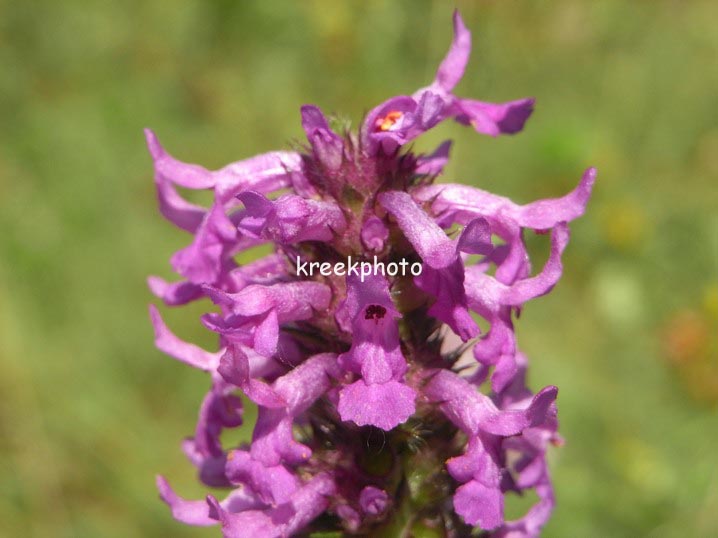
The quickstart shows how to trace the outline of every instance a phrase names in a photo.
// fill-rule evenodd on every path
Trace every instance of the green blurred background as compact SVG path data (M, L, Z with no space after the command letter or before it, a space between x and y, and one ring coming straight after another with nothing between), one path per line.
M208 378L156 352L146 309L152 299L144 282L148 273L171 277L167 258L190 238L164 221L156 210L150 162L141 129L150 125L176 157L213 168L272 149L286 148L302 137L298 108L309 102L357 122L370 107L392 95L411 92L429 82L451 39L451 4L437 1L351 2L173 1L169 2L0 1L0 535L39 537L217 536L218 530L186 528L173 521L154 490L154 473L166 474L181 494L198 497L205 493L179 449L180 438L191 433ZM714 2L502 1L457 2L474 38L474 53L458 94L493 101L536 96L536 113L520 136L491 139L455 125L442 125L418 141L418 149L428 150L446 137L456 141L445 179L470 183L524 202L569 191L589 164L599 168L599 179L586 216L573 225L564 278L551 295L527 306L518 327L519 339L532 360L532 385L558 384L561 425L567 444L551 453L559 505L544 535L552 537L718 537L718 365L716 337L718 322L718 6ZM204 304L163 313L179 335L211 348L213 339L198 323ZM546 259L546 238L531 238L530 247Z

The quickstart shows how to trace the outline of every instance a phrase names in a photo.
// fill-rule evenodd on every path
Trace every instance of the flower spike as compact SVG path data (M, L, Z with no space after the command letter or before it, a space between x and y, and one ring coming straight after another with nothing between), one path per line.
M536 538L552 513L555 497L546 458L550 446L560 445L556 402L559 389L550 385L535 393L527 384L528 360L519 348L514 327L521 308L556 287L564 269L562 257L569 240L569 223L584 213L595 181L596 169L588 168L574 190L563 196L522 205L472 186L436 183L449 160L450 141L428 154L414 154L407 144L449 118L492 136L520 132L533 109L533 98L493 104L457 96L454 92L467 68L472 38L458 12L453 13L454 38L431 83L410 95L393 96L369 111L357 133L336 133L319 106L301 106L301 123L307 139L302 152L276 151L239 161L215 171L179 161L166 152L152 131L146 130L161 215L193 238L169 260L178 279L148 278L149 289L167 306L175 307L206 298L212 307L200 320L219 340L212 352L180 339L168 328L155 305L149 309L157 349L209 375L209 389L201 402L193 435L182 442L182 449L205 486L229 490L221 498L184 499L161 477L156 478L159 495L179 522L199 526L217 525L225 538L312 536L325 533L360 536L414 533L413 524L445 535L496 538ZM524 237L532 231L551 234L549 258L539 270L533 270ZM520 518L508 520L503 512L507 495L534 492L537 502ZM181 189L209 190L214 198L208 209L183 199ZM256 246L266 249L266 255L242 266L235 256ZM246 443L228 443L226 430L247 427Z

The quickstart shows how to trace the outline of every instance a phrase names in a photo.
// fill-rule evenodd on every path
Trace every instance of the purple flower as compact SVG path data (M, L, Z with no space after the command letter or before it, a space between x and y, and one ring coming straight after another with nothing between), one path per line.
M384 193L379 196L380 203L395 217L400 228L427 266L416 281L417 286L434 297L436 301L428 313L445 322L465 341L475 336L478 332L478 327L469 315L464 283L464 266L460 256L461 252L476 254L487 254L492 250L490 230L485 220L479 217L466 226L457 241L451 241L446 234L413 200L408 193L393 191Z
M455 509L470 525L479 525L484 529L495 529L503 523L502 465L501 446L502 441L519 434L531 427L545 422L550 406L555 400L557 393L556 387L547 387L527 402L525 407L499 410L490 398L480 393L470 383L451 372L443 370L433 375L424 392L430 401L437 403L446 417L467 435L469 440L465 454L451 459L447 463L450 475L462 484L457 490L453 500Z
M372 425L388 431L406 420L415 412L415 391L402 382L407 368L406 360L401 352L397 319L400 315L393 305L386 280L381 276L375 275L361 283L357 277L347 277L347 298L338 310L337 317L350 321L347 328L353 333L351 348L336 359L347 373L359 374L362 378L340 389L337 409L342 420L355 422L359 426Z
M224 308L228 313L224 315L218 314L207 314L202 318L206 326L222 335L226 340L251 346L259 354L268 357L276 354L280 335L280 324L309 319L318 313L323 313L329 305L331 292L327 286L317 282L304 281L280 283L268 285L255 284L247 286L237 293L230 293L208 286L204 288L205 293L216 303Z
M325 173L337 172L341 167L345 160L344 151L344 140L330 129L328 122L321 110L317 107L312 105L306 105L301 108L302 125L313 151L314 161L324 169Z
M301 171L301 157L298 153L284 151L272 152L230 164L217 171L210 171L198 165L183 163L166 153L156 136L151 130L147 129L145 133L149 149L155 165L155 179L160 197L160 208L166 207L161 195L166 191L158 185L169 186L176 194L175 185L190 189L210 189L214 191L217 203L226 204L238 194L249 189L261 192L271 192L292 185L292 175ZM183 199L171 195L169 201L175 211L184 207ZM182 228L186 228L165 214L168 219Z
M285 537L329 530L357 536L400 531L409 535L415 523L454 536L470 535L476 526L495 538L536 537L550 516L555 500L546 459L548 447L559 444L555 386L533 393L526 383L528 362L518 347L513 323L525 303L552 290L563 272L561 257L569 240L568 223L583 214L595 179L595 169L587 169L575 190L562 197L522 205L470 186L432 183L448 163L450 143L445 141L430 155L414 155L405 144L449 117L489 135L519 132L534 107L531 98L492 105L453 94L467 64L471 36L456 12L453 43L430 85L411 94L392 97L369 112L357 133L336 133L318 106L304 105L300 118L308 141L303 152L271 152L213 171L179 161L167 154L151 131L145 132L153 161L160 211L168 220L194 237L169 260L179 279L170 282L156 276L148 279L150 290L169 307L209 298L215 307L200 319L218 338L217 351L208 351L175 336L153 305L149 310L157 348L175 359L209 374L210 388L201 403L193 436L182 441L182 449L206 486L229 489L220 502L214 495L195 501L180 497L163 477L156 479L160 495L178 521L191 525L220 525L224 537ZM529 230L551 234L550 254L542 269L533 273L524 239ZM245 426L242 395L258 409L249 444L228 445L224 431ZM538 500L522 518L505 520L505 496L534 490ZM176 187L213 191L214 199L209 209L184 201ZM273 253L242 266L234 256L256 245L272 245ZM375 269L368 274L353 267L350 258ZM462 352L470 350L477 367L468 369ZM485 320L490 330L481 335L477 318ZM307 273L298 270L300 262L316 269ZM451 338L462 344L451 350Z
M359 501L363 512L373 516L377 516L385 511L389 504L389 497L385 491L372 486L367 486L361 490Z
M362 225L360 237L361 237L362 244L367 251L380 252L384 247L388 238L389 230L382 220L375 216L370 216Z
M338 205L334 203L303 199L303 197L291 194L283 195L273 202L255 191L246 191L237 196L246 206L246 214L239 219L239 230L248 236L267 239L279 243L293 243L312 240L319 241L329 241L334 234L343 232L346 227L346 222L342 212Z
M256 537L279 538L293 535L302 529L325 510L329 504L328 500L334 489L334 484L331 478L323 474L318 474L295 491L286 502L275 505L267 505L260 509L252 509L232 510L231 503L220 503L212 495L208 496L207 501L210 507L209 517L217 520L221 523L223 534L228 537Z
M381 150L390 153L446 119L453 118L461 124L473 126L477 132L494 136L501 134L513 134L520 131L533 110L534 99L522 99L499 104L495 104L457 97L452 92L463 76L471 48L471 37L457 10L454 14L454 39L450 49L440 65L432 84L415 92L412 96L400 96L389 99L370 111L363 124L361 134L363 143L371 154Z
M539 231L548 230L563 222L568 222L582 215L591 193L596 174L595 168L589 168L585 172L578 186L572 192L561 198L549 200L540 200L521 207L508 199L468 186L452 184L432 185L419 188L413 193L419 202L429 202L439 224L443 227L449 227L453 224L467 224L476 217L482 217L489 221L492 232L507 243L490 261L497 264L496 278L503 283L509 284L520 278L525 278L530 273L530 266L521 231L523 227Z

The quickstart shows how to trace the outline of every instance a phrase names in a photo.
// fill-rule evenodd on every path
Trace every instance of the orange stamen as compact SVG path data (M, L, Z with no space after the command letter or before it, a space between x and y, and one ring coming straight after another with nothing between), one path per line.
M378 130L383 131L387 131L391 129L396 123L398 121L403 117L403 113L399 111L390 111L383 117L377 118L375 125Z

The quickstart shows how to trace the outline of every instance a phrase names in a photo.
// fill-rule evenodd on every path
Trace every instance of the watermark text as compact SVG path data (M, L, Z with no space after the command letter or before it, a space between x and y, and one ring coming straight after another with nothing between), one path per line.
M359 276L361 283L366 278L373 275L392 276L419 276L422 272L422 264L418 262L411 263L402 258L400 261L387 263L380 261L374 256L373 262L353 260L350 255L345 263L315 262L301 261L299 257L296 258L296 275L310 277L316 274L327 276L335 275L340 276Z

